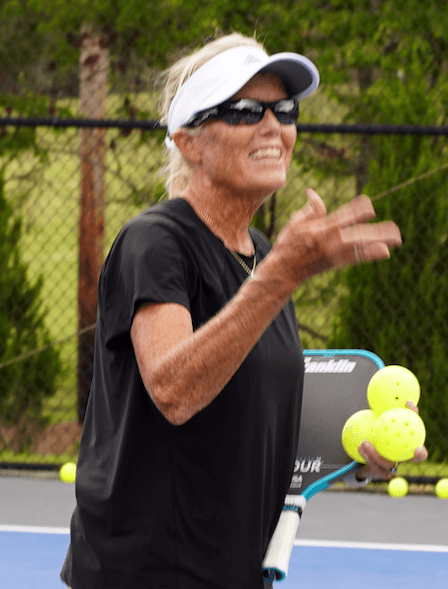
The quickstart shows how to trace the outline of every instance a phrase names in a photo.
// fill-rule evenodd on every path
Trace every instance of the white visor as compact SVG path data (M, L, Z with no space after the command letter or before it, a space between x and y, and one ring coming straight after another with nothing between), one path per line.
M262 50L254 47L246 46L239 46L225 51L212 58L191 75L180 88L171 103L168 114L168 134L170 138L176 130L185 125L198 113L204 110L218 105L229 99L235 94L255 75L259 73L272 73L278 75L282 81L289 98L302 99L315 91L319 84L319 73L316 67L308 58L296 53L280 53L269 56ZM175 147L172 141L168 136L166 143L169 148Z

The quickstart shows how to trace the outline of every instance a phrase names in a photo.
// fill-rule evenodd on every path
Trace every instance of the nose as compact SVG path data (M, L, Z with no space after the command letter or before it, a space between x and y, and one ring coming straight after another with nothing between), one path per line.
M272 130L278 131L281 125L272 110L269 107L265 112L265 113L260 123L264 128L262 129L274 131Z

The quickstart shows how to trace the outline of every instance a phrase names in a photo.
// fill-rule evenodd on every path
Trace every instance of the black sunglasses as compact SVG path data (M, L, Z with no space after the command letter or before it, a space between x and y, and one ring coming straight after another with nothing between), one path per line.
M221 119L229 125L239 125L240 123L255 124L261 121L264 116L267 109L271 110L279 122L284 125L295 124L297 120L299 112L298 101L291 99L285 99L273 102L262 102L250 99L243 99L235 101L227 101L214 107L201 111L193 116L185 125L187 127L196 127L211 119Z

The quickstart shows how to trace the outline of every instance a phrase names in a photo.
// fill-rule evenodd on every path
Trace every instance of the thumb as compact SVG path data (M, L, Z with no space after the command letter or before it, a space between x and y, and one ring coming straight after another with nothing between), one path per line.
M316 218L324 217L327 212L326 207L320 196L311 188L307 188L305 192L309 200L307 204L300 211L305 219L309 219L310 220Z

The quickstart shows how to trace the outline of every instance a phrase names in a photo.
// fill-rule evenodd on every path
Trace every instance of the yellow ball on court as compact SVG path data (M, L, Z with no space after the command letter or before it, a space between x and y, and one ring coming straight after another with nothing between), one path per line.
M342 432L342 444L346 453L355 461L365 464L365 459L359 454L358 449L359 445L365 440L371 441L373 427L377 418L373 411L369 410L360 410L349 417L344 426Z
M408 482L402 477L394 477L388 484L388 494L392 497L397 498L406 496L408 492L409 488Z
M448 478L444 478L439 480L435 487L435 493L438 498L443 499L448 499Z
M390 365L381 369L375 373L368 384L367 393L367 397L370 408L378 414L380 414L392 408L406 408L407 401L412 401L417 407L420 397L420 385L418 380L414 374L408 369L402 366L394 365Z
M75 463L71 462L67 462L61 467L59 472L59 476L62 481L66 483L74 483L76 478L76 471L77 467Z
M397 408L388 410L379 416L373 428L372 437L371 441L380 455L393 462L401 462L409 460L413 458L415 450L424 444L426 433L426 428L421 418L413 411L409 409Z

